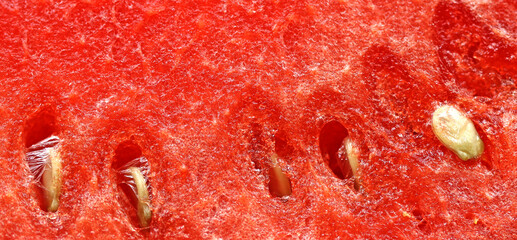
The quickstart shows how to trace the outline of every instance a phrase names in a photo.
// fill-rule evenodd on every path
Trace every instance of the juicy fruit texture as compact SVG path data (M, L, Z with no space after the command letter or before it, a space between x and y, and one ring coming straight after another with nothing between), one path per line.
M491 239L513 239L517 234L517 133L517 95L515 85L517 77L517 6L513 0L351 1L92 1L0 1L0 80L0 142L3 146L0 154L1 182L5 184L0 193L0 238L41 239L69 238L98 239L287 239L291 238L344 239L469 239L483 237ZM131 138L148 161L151 171L147 176L152 194L152 220L148 228L141 228L131 220L138 214L118 188L117 174L113 167L117 146ZM60 205L56 212L43 211L39 206L38 191L25 158L26 149L50 133L59 137L62 175ZM469 161L461 161L437 139L432 130L432 113L444 101L467 111L486 149L480 157ZM341 145L344 137L353 139L360 154L360 190L353 190L353 178L339 178L327 164L321 149L333 150L334 136L321 133L325 125L335 121L342 125L347 134L335 145ZM272 197L268 189L269 156L278 154L278 165L291 180L292 194L285 198ZM53 113L34 116L50 105Z
M464 113L452 106L444 105L437 108L433 114L432 122L433 130L435 134L445 146L453 151L463 160L467 160L478 157L483 153L484 145L477 132L474 125L471 120L467 118Z

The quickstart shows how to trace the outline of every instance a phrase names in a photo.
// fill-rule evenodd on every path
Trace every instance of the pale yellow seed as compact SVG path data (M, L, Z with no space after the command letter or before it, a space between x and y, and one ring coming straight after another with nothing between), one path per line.
M405 217L406 217L410 218L414 216L405 211L402 211L402 215Z
M343 144L344 145L346 150L347 156L353 174L357 179L359 161L360 151L358 147L354 141L349 137L348 137L344 139Z
M135 167L130 167L129 169L135 183L137 197L138 201L137 206L137 215L139 219L140 225L142 227L148 227L151 220L152 214L150 206L149 193L144 175L142 173L139 168Z
M438 138L447 148L451 150L459 157L463 160L467 160L478 157L484 152L484 145L478 134L472 121L464 113L452 106L448 105L444 105L436 109L434 113L433 112L432 123L433 131Z
M54 212L58 210L59 204L59 198L61 191L61 158L59 154L58 149L50 148L49 151L49 161L45 165L43 169L42 180L44 196L46 207L49 212Z

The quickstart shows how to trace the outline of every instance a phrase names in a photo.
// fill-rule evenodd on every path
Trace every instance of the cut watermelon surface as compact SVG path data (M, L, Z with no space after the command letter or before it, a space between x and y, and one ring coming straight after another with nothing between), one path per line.
M361 0L299 1L0 1L0 170L0 183L0 239L495 239L517 239L517 4L514 0L412 1ZM431 121L434 110L445 104L454 106L472 121L485 147L481 156L464 162L435 136ZM148 227L142 222L133 189L124 184L127 178L144 181L152 214ZM47 173L34 174L34 161L59 156L61 182L44 182ZM352 170L348 141L354 148L358 163L355 175ZM49 188L60 185L59 197L47 199ZM48 206L56 198L59 202L57 210Z

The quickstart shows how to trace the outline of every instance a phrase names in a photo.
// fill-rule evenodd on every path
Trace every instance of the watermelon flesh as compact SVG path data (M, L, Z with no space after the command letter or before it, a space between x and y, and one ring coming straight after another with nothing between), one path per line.
M262 239L266 238L367 239L377 238L426 239L513 239L517 234L517 98L515 81L517 77L517 6L513 0L479 1L280 1L92 1L4 1L0 3L0 80L0 144L0 162L2 189L0 193L0 238L37 239L73 238L86 239ZM452 104L465 111L475 125L485 145L485 151L480 158L464 162L439 142L432 132L431 117L434 109L444 103ZM40 191L26 160L27 148L48 134L59 136L63 179L59 210L53 214L42 209ZM116 149L128 141L134 142L149 166L147 176L151 190L152 220L149 228L139 228L134 205L118 185ZM358 176L344 177L324 155L345 134L360 146ZM274 197L268 190L272 154L278 155L277 164L291 181L292 193L287 197ZM329 122L334 124L335 134L321 134ZM360 187L354 187L354 177L360 179Z

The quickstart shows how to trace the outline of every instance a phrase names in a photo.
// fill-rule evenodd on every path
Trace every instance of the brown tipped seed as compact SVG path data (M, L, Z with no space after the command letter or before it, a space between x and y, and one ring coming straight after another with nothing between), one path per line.
M464 161L478 157L484 152L484 145L477 132L473 123L464 113L452 106L448 105L444 105L436 109L434 113L433 112L432 123L433 131L438 138L447 148L451 150Z
M292 192L289 178L282 172L281 168L275 166L270 168L269 177L270 175L270 181L269 186L270 192L274 195L278 197L282 197L291 195Z
M54 148L49 148L49 157L48 161L44 164L42 176L42 181L45 203L48 212L54 212L58 210L59 204L59 198L61 190L61 158L59 154L58 149Z
M287 175L283 173L281 168L277 166L277 160L276 162L277 156L273 154L272 159L272 165L269 170L269 179L270 177L269 186L269 190L272 195L278 197L282 197L291 195L292 192L290 180L287 176Z
M150 223L152 214L150 207L149 193L144 175L142 173L139 168L135 167L130 167L129 170L134 181L135 185L135 189L137 197L137 214L141 227L148 227Z

